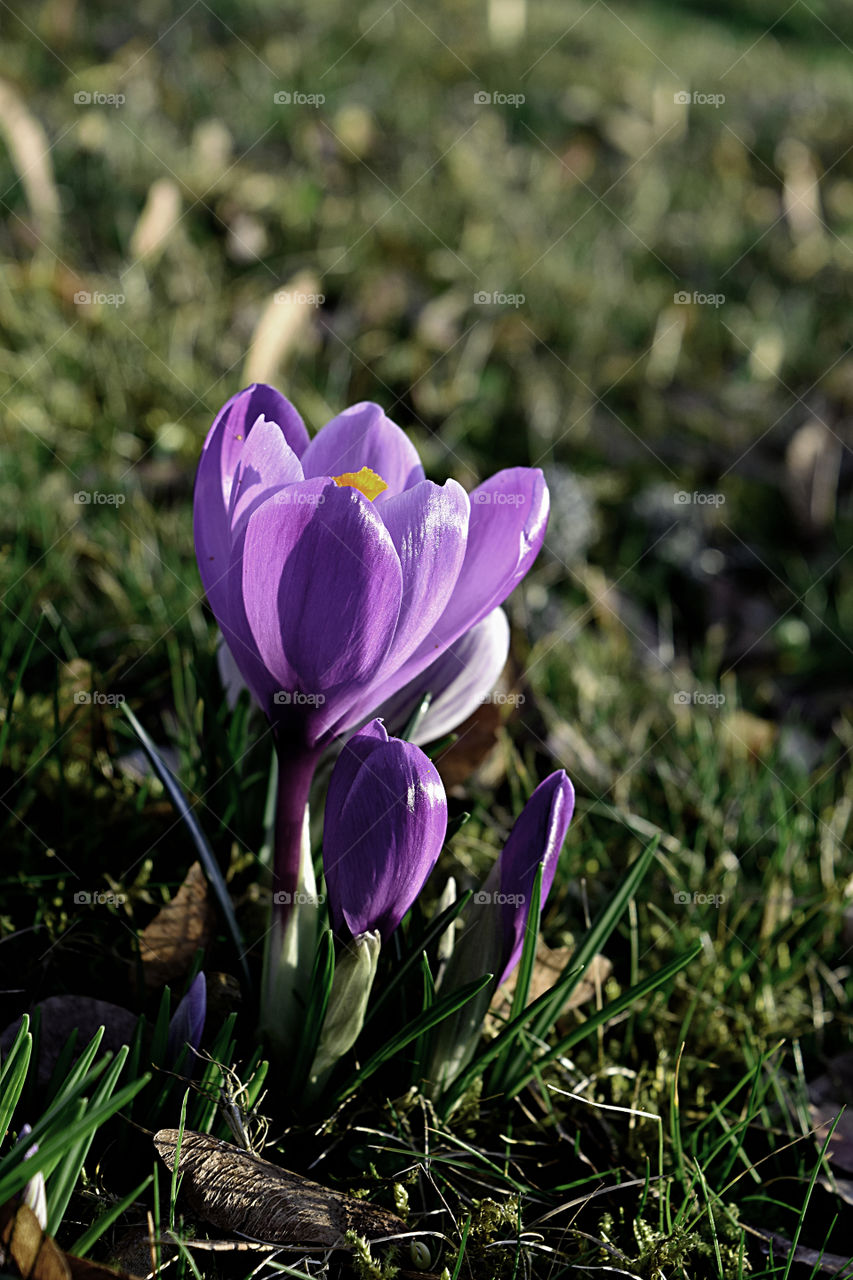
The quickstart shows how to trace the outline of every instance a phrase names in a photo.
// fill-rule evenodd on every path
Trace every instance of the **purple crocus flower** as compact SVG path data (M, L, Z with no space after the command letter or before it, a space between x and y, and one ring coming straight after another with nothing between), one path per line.
M376 709L423 674L452 645L496 609L528 571L543 541L548 513L548 490L540 470L520 467L499 472L469 495L452 479L441 487L425 479L416 451L405 434L373 403L359 403L333 418L311 441L295 408L273 388L255 384L233 397L219 412L205 443L195 484L194 521L197 558L207 597L242 677L274 727L280 764L276 832L276 889L292 895L297 889L302 828L311 780L321 751L334 737L364 722Z
M573 813L575 799L573 786L564 771L560 770L550 775L536 788L513 827L506 844L483 888L483 894L500 907L500 969L497 986L501 985L517 965L521 955L529 906L539 865L543 868L540 896L540 911L544 907L552 886L559 857Z
M509 622L503 609L496 608L475 626L466 632L423 672L396 693L378 709L378 714L395 729L404 730L428 690L433 695L428 707L408 737L410 741L419 744L433 741L447 734L469 717L494 688L506 664L510 641Z
M556 866L574 809L574 788L563 770L551 774L535 790L514 825L503 850L480 891L476 892L464 916L464 927L458 938L439 987L444 994L492 972L495 980L440 1026L433 1049L429 1076L443 1087L450 1083L471 1058L482 1031L482 1024L495 990L504 982L520 960L531 897L539 865L543 866L539 911L544 907L554 879Z
M167 1045L167 1055L170 1062L175 1065L184 1052L184 1047L187 1043L194 1049L198 1049L204 1029L206 1014L206 981L204 973L200 972L194 979L184 996L179 1003L170 1021Z
M332 925L336 934L356 937L376 930L385 943L419 895L440 854L446 832L447 810L445 791L437 770L418 747L389 736L378 718L353 735L343 748L331 776L326 803L323 846L323 862Z
M433 663L376 709L379 716L395 731L405 729L428 690L432 696L429 706L407 738L418 745L439 739L467 719L493 690L506 664L510 641L509 622L503 609L498 607L446 649ZM220 635L217 662L228 705L232 710L246 686L230 651Z

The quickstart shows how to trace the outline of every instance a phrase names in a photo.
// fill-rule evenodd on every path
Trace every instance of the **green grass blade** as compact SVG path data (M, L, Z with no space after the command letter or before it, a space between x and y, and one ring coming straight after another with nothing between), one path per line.
M94 1130L84 1131L68 1152L46 1186L48 1209L47 1233L54 1236L61 1225L70 1199L79 1178L94 1135ZM85 1098L77 1105L97 1107L108 1101L116 1087L129 1053L129 1046L123 1045L106 1071L89 1104Z
M48 1234L55 1235L61 1224L69 1201L82 1169L89 1144L94 1133L93 1131L84 1134L68 1146L57 1166L46 1178L46 1196L48 1211L46 1230ZM84 1097L78 1100L73 1110L73 1121L79 1121L85 1113L88 1100Z
M108 1229L141 1197L153 1180L153 1174L149 1174L142 1183L98 1218L70 1247L68 1252L79 1257L85 1257L87 1253Z
M571 957L564 971L579 970L574 984L560 991L553 1001L543 1003L542 1011L531 1025L531 1034L536 1038L545 1039L580 977L580 972L588 967L595 955L599 953L615 928L629 901L635 894L646 874L657 852L658 842L656 838L632 864L619 888L593 923L578 951Z
M507 1089L508 1096L515 1097L533 1078L537 1071L562 1055L593 1032L636 1002L663 985L682 970L702 953L703 947L700 941L688 952L675 958L656 973L632 987L602 1009L597 1011L535 1061L535 1065L515 1079Z
M547 1001L552 998L554 989L561 984L568 986L576 976L577 970L570 970L562 975L553 989L543 994L505 1026L499 1034L472 1062L453 1082L445 1096L445 1105L451 1107L457 1100L496 1058L508 1055L511 1048L525 1027Z
M24 1015L14 1042L0 1071L0 1142L2 1142L15 1111L26 1081L32 1050L32 1037L29 1031L29 1017Z
M15 677L9 697L4 718L0 727L0 762L3 758L12 724L14 702L20 688L45 615L41 613L38 618L35 627L32 629L29 642Z
M335 971L334 942L332 931L327 929L321 933L316 950L303 1028L291 1077L292 1087L297 1091L303 1086L315 1056L328 1006Z
M413 711L408 722L400 736L403 740L411 741L412 736L426 714L433 700L433 692L427 691L423 696L420 702Z
M85 1133L92 1132L118 1111L148 1083L150 1076L146 1075L128 1084L112 1097L98 1106L89 1105L78 1119L72 1120L69 1128L55 1129L46 1137L36 1131L42 1127L42 1121L34 1127L28 1145L38 1141L39 1150L26 1160L17 1158L14 1148L0 1164L0 1203L4 1203L11 1196L21 1189L39 1169L48 1177L70 1149Z
M461 896L434 919L412 946L411 952L394 973L378 998L369 1011L365 1023L369 1024L388 999L405 979L412 969L419 965L422 953L451 926L467 905L473 895L473 891L467 890Z
M185 1091L182 1101L181 1111L179 1121L174 1161L172 1172L169 1207L169 1226L172 1231L175 1227L175 1208L178 1194L180 1179L180 1152L186 1124L186 1114L189 1091Z
M459 1250L451 1280L458 1280L464 1258L466 1251L468 1235L470 1230L472 1219L469 1213L464 1224L461 1235Z
M425 1013L434 1006L436 997L436 987L426 954L422 951L421 956L422 1001L422 1013ZM425 1033L416 1040L412 1056L412 1081L416 1083L420 1075L420 1067L429 1045L429 1034Z
M78 1040L79 1029L75 1027L69 1035L58 1057L46 1091L46 1097L51 1098L55 1097L70 1073Z
M222 1064L229 1064L233 1061L235 1046L233 1031L237 1014L232 1012L226 1019L209 1051L211 1060L206 1065L199 1087L199 1095L196 1099L190 1127L198 1132L210 1133L213 1129L220 1103L220 1092L226 1082ZM230 1131L223 1120L217 1129L220 1137L230 1137Z
M534 970L539 931L540 906L543 865L539 863L532 890L530 903L525 925L524 941L510 1013L510 1021L517 1020L524 1011L526 1006ZM502 1079L509 1067L509 1051L505 1050L498 1058L495 1065L493 1086L496 1092L502 1092Z
M452 1015L482 991L493 979L493 975L487 974L481 978L449 993L416 1018L375 1052L363 1067L352 1076L336 1095L337 1101L345 1098L353 1092L388 1060L392 1058L410 1043Z
M179 815L186 826L198 853L202 867L219 906L238 959L247 989L251 991L252 985L245 953L245 945L225 880L193 810L177 780L159 754L154 744L126 702L122 702L119 707L128 720Z
M166 1056L171 1008L171 991L169 986L165 986L161 993L157 1016L152 1034L151 1051L151 1060L155 1065L162 1066L166 1065Z

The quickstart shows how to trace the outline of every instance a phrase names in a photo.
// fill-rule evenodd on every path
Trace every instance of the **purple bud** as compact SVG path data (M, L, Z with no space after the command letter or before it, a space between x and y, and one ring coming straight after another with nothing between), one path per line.
M353 735L344 747L332 773L325 808L323 861L333 929L340 935L345 925L353 937L378 930L384 942L392 934L419 894L439 856L446 832L447 810L445 791L436 768L418 747L389 736L378 718Z
M502 984L519 961L523 947L526 922L538 867L543 866L540 899L540 911L544 906L553 882L558 860L573 813L575 796L573 786L563 770L550 775L536 788L516 822L485 888L499 895L503 938L502 958L503 964L498 985Z
M167 1054L170 1061L175 1064L181 1055L186 1042L194 1049L198 1049L204 1029L206 1013L206 981L204 973L200 972L193 981L185 995L180 1002L170 1022L167 1046Z

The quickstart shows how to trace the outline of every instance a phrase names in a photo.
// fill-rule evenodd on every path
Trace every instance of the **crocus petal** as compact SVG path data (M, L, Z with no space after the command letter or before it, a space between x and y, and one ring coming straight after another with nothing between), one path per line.
M170 1022L167 1045L167 1055L170 1062L175 1063L183 1052L185 1044L190 1044L195 1050L199 1046L204 1028L206 1016L206 981L204 973L199 973L195 978L179 1004Z
M278 425L260 417L252 428L235 470L230 498L229 518L232 540L246 523L250 514L268 497L284 486L303 479L303 471L297 455L289 445Z
M346 749L339 754L330 778L327 793L327 806L334 812L340 812L343 808L357 775L363 766L378 747L389 742L389 736L381 718L374 718L350 738Z
M418 745L436 740L453 730L470 716L494 688L505 666L509 651L510 633L508 620L503 610L498 608L461 637L432 664L380 708L378 712L396 732L402 732L428 691L433 695L430 705L412 732L410 740Z
M447 606L464 559L470 506L467 494L455 481L450 480L443 487L426 480L390 499L382 508L381 517L390 534L401 563L403 578L403 597L393 643L385 660L362 699L348 709L344 720L334 727L337 733L355 725L377 709L377 687L383 687L430 633Z
M455 641L505 600L530 568L541 547L547 524L549 504L547 485L540 470L527 468L516 468L499 472L471 494L471 508L465 557L448 605L419 647L390 677L381 680L370 690L374 707L378 707L432 663Z
M216 577L202 575L209 603L219 623L228 647L235 647L240 654L240 662L232 655L239 670L243 670L251 688L255 691L269 684L266 671L248 640L248 627L240 591L234 587L235 580L239 583L243 541L248 519L261 504L288 484L302 479L301 465L276 424L260 419L254 425L235 472L230 501L231 538L228 562L224 569L212 556L205 566L209 575L216 569ZM196 546L201 565L204 541L196 530ZM203 513L197 523L204 523Z
M239 583L235 574L230 583L235 616L243 603L249 634L237 637L257 652L270 678L259 691L247 678L267 714L276 721L281 709L272 701L273 689L299 690L312 745L349 702L355 701L379 668L392 640L402 597L402 570L392 540L373 505L351 488L340 488L329 480L317 479L286 487L260 507L248 518ZM235 659L246 677L240 649L232 644Z
M450 643L505 600L529 570L541 547L546 530L549 508L548 490L542 471L530 468L516 468L500 471L470 494L471 511L465 559L450 603L436 628L438 641Z
M446 831L447 809L445 792L436 768L418 748L394 738L384 743L376 737L376 721L345 744L330 781L325 813L323 860L332 923L337 933L346 925L353 937L376 929L386 941L419 894L440 853Z
M285 445L297 458L307 446L308 434L299 415L290 403L273 388L260 384L254 384L231 398L218 413L205 441L197 472L194 495L194 532L197 558L204 588L214 612L224 596L224 578L229 564L231 536L231 494L235 476L252 431L260 420L276 424ZM282 475L278 468L270 483Z
M23 1202L32 1210L43 1231L46 1230L47 1216L46 1186L43 1172L39 1170L25 1185L22 1192ZM19 1142L23 1142L32 1132L31 1126L27 1122L20 1127ZM32 1143L24 1153L24 1160L31 1158L39 1151L38 1143Z
M394 642L392 660L395 666L401 665L443 613L451 596L465 557L470 508L468 495L457 482L450 480L442 487L425 480L389 499L382 507L381 515L399 556L403 573L403 597Z
M377 473L389 487L376 500L377 504L384 504L390 498L424 479L424 473L416 450L403 431L386 416L379 405L369 402L361 402L347 409L324 426L312 440L301 457L305 476L335 476L350 472L358 473L364 465Z
M242 454L243 448L255 423L261 418L277 424L286 442L299 458L304 452L309 442L308 433L300 416L292 404L274 388L265 384L253 384L231 397L216 416L205 443L204 452L210 452L210 462L218 461L224 498L228 501L232 481Z
M573 786L564 771L559 770L549 776L536 788L516 822L496 866L485 887L496 889L509 901L502 902L504 945L504 967L497 985L502 984L518 962L521 954L530 899L539 865L543 866L539 910L544 906L552 885L558 860L573 813L575 796Z

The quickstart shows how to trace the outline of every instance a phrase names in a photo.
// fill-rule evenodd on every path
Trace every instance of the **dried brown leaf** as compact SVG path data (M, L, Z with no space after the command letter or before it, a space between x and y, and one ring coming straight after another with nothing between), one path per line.
M212 1225L267 1242L307 1247L343 1248L347 1231L352 1230L368 1239L407 1231L404 1223L391 1212L308 1180L230 1144L186 1129L181 1139L178 1167L182 1179L181 1188L194 1212ZM173 1169L179 1131L162 1129L153 1136L157 1150L169 1169Z
M567 947L552 949L540 938L538 942L527 1002L528 1005L553 987L573 955L572 949ZM612 970L612 963L601 954L595 956L573 991L562 1008L561 1015L582 1005L594 997L598 985L604 982ZM492 1002L490 1012L504 1020L509 1017L516 987L518 972L517 967L507 980L496 992Z
M190 867L183 883L172 901L163 907L140 935L140 949L146 986L151 989L160 988L168 983L186 976L192 965L197 949L209 947L215 932L216 916L214 908L209 900L207 883L199 863L195 861Z
M13 1265L24 1280L137 1280L128 1273L117 1271L104 1265L64 1253L51 1238L44 1233L35 1215L27 1205L11 1201L0 1208L0 1266L7 1268Z

